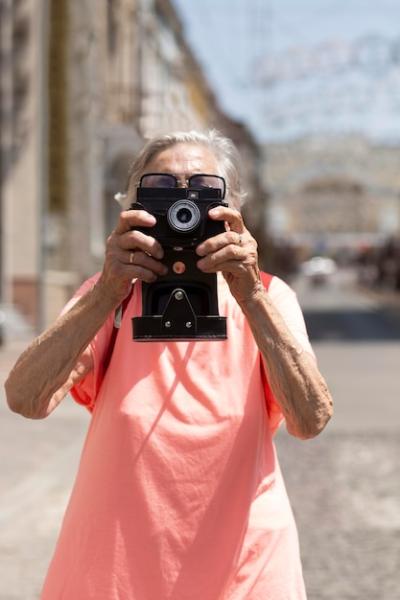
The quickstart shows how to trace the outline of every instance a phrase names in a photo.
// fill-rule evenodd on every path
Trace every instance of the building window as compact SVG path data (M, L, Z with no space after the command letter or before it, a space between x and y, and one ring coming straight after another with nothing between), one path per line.
M119 6L119 0L107 0L107 34L108 52L112 57L115 53L117 48L118 28L118 23L117 14Z

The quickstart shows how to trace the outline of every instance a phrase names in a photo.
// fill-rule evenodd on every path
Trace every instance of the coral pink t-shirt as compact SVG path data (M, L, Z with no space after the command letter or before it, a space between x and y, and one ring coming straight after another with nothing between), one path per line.
M113 327L112 314L90 344L95 369L72 390L73 397L91 410L92 415L76 479L57 544L41 596L41 600L305 600L296 528L271 437L283 419L279 407L266 387L258 348L245 318L223 278L218 276L220 314L228 317L228 339L224 341L137 342L132 340L131 317L141 314L141 287L138 283L125 310L108 370L103 367ZM297 340L306 350L311 352L301 312L294 293L284 282L274 276L268 292ZM67 308L93 285L95 278L91 278L79 290Z

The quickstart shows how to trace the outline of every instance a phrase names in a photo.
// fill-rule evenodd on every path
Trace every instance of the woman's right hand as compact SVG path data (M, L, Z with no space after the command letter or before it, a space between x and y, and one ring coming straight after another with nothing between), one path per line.
M164 255L162 247L156 239L137 230L132 230L132 227L153 227L157 221L154 216L143 210L129 210L121 212L117 226L107 240L105 258L103 270L98 282L106 294L114 299L116 304L120 303L127 295L131 287L132 280L137 279L150 283L155 281L159 275L165 275L168 269L161 261Z

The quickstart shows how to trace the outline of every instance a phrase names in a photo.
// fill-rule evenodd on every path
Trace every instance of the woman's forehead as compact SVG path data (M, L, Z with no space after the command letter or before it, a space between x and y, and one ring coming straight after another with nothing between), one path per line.
M175 174L181 174L190 175L191 173L198 172L218 174L218 162L215 155L211 149L204 145L200 144L194 144L183 143L174 145L159 152L146 164L145 170L149 172L167 172Z

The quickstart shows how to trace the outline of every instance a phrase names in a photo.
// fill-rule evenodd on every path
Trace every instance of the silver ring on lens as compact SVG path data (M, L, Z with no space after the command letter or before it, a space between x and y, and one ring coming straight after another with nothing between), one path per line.
M186 233L193 231L199 225L201 218L201 214L197 205L193 202L185 199L186 200L180 200L176 202L168 209L167 216L167 220L170 227L176 231Z

